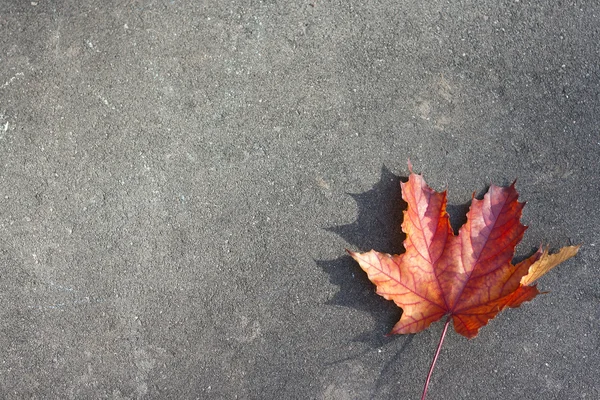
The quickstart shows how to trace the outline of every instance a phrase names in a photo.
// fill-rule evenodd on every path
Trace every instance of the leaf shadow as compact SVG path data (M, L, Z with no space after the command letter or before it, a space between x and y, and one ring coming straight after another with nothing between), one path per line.
M350 224L326 228L326 230L335 233L348 242L351 250L367 251L373 249L382 252L397 254L405 252L402 243L405 237L401 229L403 213L407 206L401 196L400 182L408 179L395 175L383 165L379 181L367 192L356 194L348 194L357 202L358 212L356 221ZM329 275L330 282L340 288L338 292L327 304L347 307L371 314L376 324L358 336L353 340L378 348L398 337L386 336L401 316L401 309L391 302L376 294L374 286L360 267L348 254L333 260L315 260L316 264Z
M393 174L387 167L383 166L381 172L380 180L367 192L356 194L348 194L357 202L358 212L356 221L350 224L326 228L326 230L337 234L351 245L366 250L376 249L381 252L392 253L396 254L404 251L402 244L405 236L401 229L403 213L407 206L402 198L400 185L400 181L407 181L408 177L400 177Z
M402 311L393 303L376 294L374 285L369 280L366 274L350 256L346 255L334 260L317 260L316 264L329 274L330 282L339 287L339 291L326 304L346 307L369 313L373 318L375 326L368 329L352 340L364 343L373 348L378 348L393 340L393 336L387 336L393 326L400 318Z
M467 202L462 204L456 205L452 205L448 204L446 208L449 215L450 223L452 227L454 234L457 235L460 228L462 226L467 222L467 215L471 202L472 201Z

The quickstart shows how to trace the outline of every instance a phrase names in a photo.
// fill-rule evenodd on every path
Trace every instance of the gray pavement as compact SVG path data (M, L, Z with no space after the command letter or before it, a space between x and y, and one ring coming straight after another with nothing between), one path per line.
M522 221L530 226L516 256L527 256L542 242L554 248L584 242L579 255L542 278L540 288L552 292L520 307L502 313L470 341L450 331L431 383L429 399L600 399L600 213L600 6L597 2L515 1L446 2L362 1L197 1L141 0L97 1L0 1L0 228L0 397L6 399L418 399L443 324L438 323L418 335L385 337L401 312L379 296L344 249L401 252L399 181L407 176L407 158L438 191L448 187L453 221L460 224L472 192L482 193L489 183L506 184L517 178L521 199L528 202Z

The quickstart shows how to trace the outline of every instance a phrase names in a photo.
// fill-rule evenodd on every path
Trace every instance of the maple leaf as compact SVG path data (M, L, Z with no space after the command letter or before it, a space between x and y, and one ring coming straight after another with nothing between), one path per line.
M511 263L515 247L521 240L527 227L519 223L524 203L518 202L518 194L514 183L508 187L491 186L481 201L473 197L467 216L467 222L460 228L458 236L453 233L446 208L446 192L439 193L430 188L421 176L414 173L409 162L410 175L407 183L401 183L402 195L409 207L404 212L402 229L406 235L404 243L405 253L397 255L381 253L373 250L363 254L348 251L377 287L377 293L403 309L402 315L390 334L416 333L425 329L432 323L447 315L447 320L427 381L424 393L450 320L458 333L469 338L475 337L480 329L506 307L518 307L524 302L532 299L540 293L533 283L541 276L560 263L576 254L580 246L569 246L552 255L540 248L535 254L515 265Z

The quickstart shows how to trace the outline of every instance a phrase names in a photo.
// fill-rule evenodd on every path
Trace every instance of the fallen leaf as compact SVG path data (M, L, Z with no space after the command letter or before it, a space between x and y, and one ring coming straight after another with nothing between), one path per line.
M556 255L540 248L535 254L515 265L511 263L516 245L520 242L527 228L519 222L524 204L519 201L514 181L509 187L491 186L481 201L473 196L466 222L455 236L446 211L446 192L439 193L430 188L421 176L414 173L409 161L409 181L401 184L402 196L408 205L401 228L406 235L404 243L405 254L392 255L372 250L363 254L348 251L377 287L377 293L401 307L404 312L390 334L404 334L420 332L442 317L448 316L420 398L425 399L430 379L450 322L453 321L455 331L468 338L476 337L480 328L506 307L517 307L540 294L534 282L551 269L577 254L579 246L563 247Z
M480 329L506 307L517 307L541 293L533 283L550 269L576 254L579 246L565 247L556 254L549 255L547 250L539 250L529 258L515 265L511 263L515 247L521 240L527 227L519 223L524 203L519 202L514 182L510 187L491 186L481 201L473 197L466 221L456 236L451 228L446 207L446 192L439 193L430 188L421 176L414 173L409 163L410 173L408 182L401 184L403 198L408 204L401 227L407 236L404 245L406 252L398 255L385 254L373 250L362 254L349 251L377 288L377 293L397 304L404 312L390 334L404 334L420 332L447 314L452 318L456 332L469 338L475 337Z

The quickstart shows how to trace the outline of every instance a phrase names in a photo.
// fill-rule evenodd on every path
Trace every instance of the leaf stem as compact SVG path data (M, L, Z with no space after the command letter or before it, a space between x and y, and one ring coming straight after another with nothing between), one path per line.
M425 400L432 373L438 357L445 337L449 324L451 320L451 315L448 315L437 348L436 352L431 364L427 378L425 383L421 400Z

